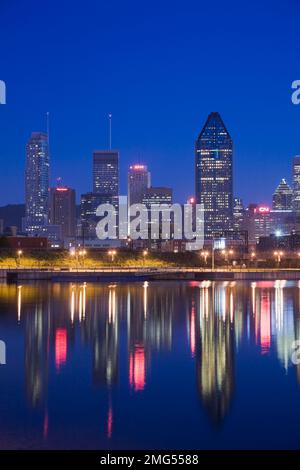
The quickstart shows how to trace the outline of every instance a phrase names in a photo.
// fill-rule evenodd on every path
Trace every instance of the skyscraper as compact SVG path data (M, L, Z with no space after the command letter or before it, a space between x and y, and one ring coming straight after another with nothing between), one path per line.
M55 188L51 188L50 193L50 209L49 213L50 219L50 224L55 225L59 225L61 228L62 238L75 237L76 217L76 211L75 190L67 187L59 186Z
M98 221L99 223L100 218L96 216L97 207L103 204L112 204L111 195L93 193L89 192L81 195L81 206L80 211L82 238L88 238L93 239L97 238L96 232L96 228Z
M25 181L26 227L26 231L31 235L39 235L48 221L48 205L49 183L50 164L49 153L48 137L47 133L33 132L26 146L26 158Z
M172 188L164 187L151 187L146 189L143 196L142 202L145 206L145 209L148 213L148 238L157 240L161 239L165 239L165 234L162 233L162 224L161 220L164 212L166 209L169 220L171 230L172 234L174 230L173 225L172 217L167 208L173 204L173 192ZM150 213L152 206L162 205L166 208L161 208L161 215L157 214ZM158 231L152 229L155 227ZM165 220L167 218L164 216Z
M151 175L146 165L137 164L133 165L130 165L128 175L128 204L129 208L132 204L142 203L143 196L146 191L151 185Z
M233 143L231 137L226 128L219 113L213 112L209 116L195 144L195 186L197 203L201 203L204 205L205 239L209 238L232 229L233 207L233 170L232 166L233 154Z
M105 194L109 195L117 201L119 194L119 152L110 150L103 150L101 151L95 151L93 154L93 192L100 194Z
M273 210L291 210L292 208L293 192L289 185L287 183L285 179L282 179L280 183L276 189L273 195L273 205L272 203Z
M295 156L293 160L293 210L298 212L299 210L300 212L300 154L299 156Z
M242 199L240 198L235 197L234 199L233 210L233 230L237 232L243 230L244 226L244 219L245 211Z

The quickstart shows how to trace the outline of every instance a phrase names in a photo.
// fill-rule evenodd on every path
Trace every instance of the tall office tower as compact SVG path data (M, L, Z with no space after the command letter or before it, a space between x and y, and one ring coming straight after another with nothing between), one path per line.
M103 151L95 151L93 154L93 191L94 193L111 195L116 201L119 195L119 151L105 150Z
M232 229L233 207L233 170L232 166L233 154L233 143L231 137L226 128L219 113L213 112L209 116L195 144L195 186L197 203L202 203L204 206L205 238L208 239Z
M293 157L293 206L293 210L299 212L300 210L300 155Z
M128 204L129 208L132 204L142 203L143 196L145 192L151 185L151 175L148 170L146 165L138 164L133 164L135 165L130 165L128 175Z
M60 226L63 240L67 238L75 236L76 224L76 203L75 190L67 187L59 186L55 188L51 188L50 193L50 207L49 214L50 224Z
M148 239L156 239L154 240L162 239L166 239L166 235L162 233L162 225L161 221L163 214L163 208L159 214L153 214L151 211L151 206L162 205L171 206L173 202L173 191L171 188L163 187L149 187L144 193L143 197L142 202L145 206L148 213ZM168 210L168 222L170 223L171 233L174 233L173 221L171 216ZM153 227L159 228L157 232L153 230Z
M244 226L244 219L245 211L242 199L240 198L235 197L234 199L233 208L233 230L237 232L243 230Z
M41 233L48 222L48 204L50 163L49 152L48 137L47 133L33 132L26 146L26 159L25 182L26 226L27 233L31 235L37 235Z
M84 238L97 239L96 228L98 221L99 223L100 218L96 216L96 211L98 207L103 204L113 204L112 199L110 194L99 194L89 192L91 193L81 194L81 205L80 209L81 225L81 236Z
M287 183L285 179L282 179L280 183L273 194L272 205L273 210L290 210L292 209L293 201L293 192L291 188Z

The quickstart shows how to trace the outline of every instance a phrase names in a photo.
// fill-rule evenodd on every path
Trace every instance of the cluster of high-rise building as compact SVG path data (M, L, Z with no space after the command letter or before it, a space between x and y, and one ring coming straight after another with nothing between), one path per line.
M219 113L213 112L208 117L195 143L195 188L190 192L196 194L191 200L203 205L204 213L204 236L206 243L213 243L217 240L230 240L230 243L256 243L260 238L274 234L287 235L294 231L300 230L300 156L296 156L293 161L293 179L291 187L283 177L274 193L272 207L257 203L244 207L242 200L234 196L233 183L233 141ZM49 188L50 174L50 156L48 134L33 132L26 146L26 165L25 178L26 212L23 230L30 236L47 236L52 246L69 246L76 242L92 246L102 246L96 235L96 226L99 220L96 213L97 207L103 204L112 204L116 211L116 225L118 225L118 210L120 203L119 165L120 155L117 150L101 150L93 152L93 186L91 191L81 195L80 202L80 210L77 210L75 190L59 183L56 187ZM151 175L147 165L139 163L130 165L128 172L128 208L134 204L144 204L147 210L153 205L164 204L170 207L173 203L173 189L165 187L154 187L151 183ZM107 240L105 244L120 243L119 240Z

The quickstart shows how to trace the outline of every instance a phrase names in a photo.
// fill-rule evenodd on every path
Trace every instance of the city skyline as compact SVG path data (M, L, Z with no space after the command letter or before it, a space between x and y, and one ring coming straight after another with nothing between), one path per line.
M235 193L247 203L253 200L250 180L256 180L256 200L271 204L271 195L282 178L291 179L289 160L299 153L298 130L300 108L291 102L291 83L298 78L297 55L297 12L300 6L293 2L268 1L259 6L259 17L254 4L249 6L245 16L236 1L230 2L239 20L235 20L219 1L213 6L191 2L190 8L182 8L177 2L168 8L168 2L160 7L160 17L155 16L155 8L145 14L134 1L128 9L121 6L122 22L115 18L110 4L99 8L96 2L90 1L92 9L83 14L74 6L71 17L67 13L66 2L60 6L60 15L55 1L41 13L35 0L29 0L26 6L16 8L16 2L2 2L3 27L0 33L2 59L1 79L5 80L7 91L7 104L0 107L0 124L1 132L0 159L7 161L5 178L1 178L0 205L22 202L24 193L22 185L24 144L32 130L43 130L44 115L48 110L51 115L51 152L53 159L53 176L63 175L68 186L77 188L77 194L86 192L90 186L89 157L94 149L109 147L107 115L112 112L112 145L121 151L121 193L125 194L126 182L125 170L134 161L140 161L148 165L158 177L157 185L174 186L174 200L183 201L190 195L193 184L193 144L206 116L213 110L218 110L229 128L235 145ZM36 37L40 37L43 54L32 54ZM8 41L6 35L9 24L10 36L22 34L22 42ZM55 36L44 34L59 17ZM95 27L100 15L108 25L100 31ZM256 32L249 45L248 34L254 27ZM76 33L80 28L83 39L79 45ZM271 42L273 52L264 60ZM212 8L217 8L222 14L215 15ZM203 19L201 29L197 23L199 17ZM11 57L19 58L17 67ZM218 46L222 30L222 48ZM19 73L20 68L26 70L25 76ZM71 37L72 48L65 38Z

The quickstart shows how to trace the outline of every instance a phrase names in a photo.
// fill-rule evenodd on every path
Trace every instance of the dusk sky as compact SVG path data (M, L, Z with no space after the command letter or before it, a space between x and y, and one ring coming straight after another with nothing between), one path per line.
M243 197L244 202L270 203L272 193L283 176L291 182L291 158L300 152L300 107L291 103L291 83L300 77L299 59L300 55L299 27L300 5L298 0L209 1L116 1L88 0L82 1L54 0L41 2L37 0L0 0L0 79L7 83L7 105L0 105L0 205L24 202L24 186L25 144L32 131L46 130L46 111L51 113L51 178L62 177L65 184L75 188L78 196L92 189L92 151L108 147L108 112L113 114L112 147L119 149L121 166L121 193L126 193L127 168L130 163L141 162L148 164L154 184L174 187L175 202L181 202L194 193L194 143L209 113L219 111L234 141L234 181L235 195Z

